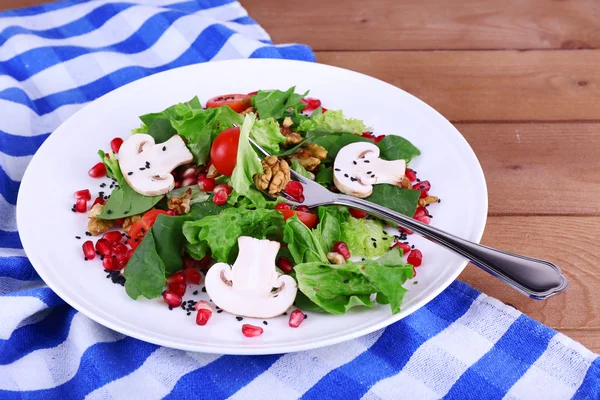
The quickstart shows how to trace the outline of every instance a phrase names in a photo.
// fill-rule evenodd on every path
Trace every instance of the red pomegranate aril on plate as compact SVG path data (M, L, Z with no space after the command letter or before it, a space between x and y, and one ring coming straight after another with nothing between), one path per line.
M417 178L416 173L415 171L409 168L407 168L405 172L405 177L411 182L415 182Z
M112 244L121 242L123 236L121 232L116 231L112 231L105 233L102 238L107 240Z
M197 311L196 320L196 324L200 326L203 326L207 324L212 315L212 311L207 309L201 309Z
M242 332L244 336L249 337L256 337L262 335L263 331L264 330L260 327L255 326L248 324L244 324L242 327Z
M214 191L215 194L219 192L223 191L228 195L230 195L232 191L232 187L226 184L220 184L215 186L213 191Z
M374 142L375 140L375 144L376 144L383 140L386 136L387 135L380 135L376 137L375 136Z
M185 268L183 272L186 282L193 284L199 284L202 280L202 276L200 272L194 268Z
M280 202L282 203L278 203L275 207L274 206L275 210L283 211L281 210L291 210L292 208L292 206L288 203L284 202Z
M96 204L100 204L103 205L107 202L101 197L97 197L92 204L92 209Z
M95 247L99 254L105 257L109 257L112 255L112 251L111 244L107 239L101 238L96 242L96 246Z
M119 269L123 269L127 264L132 254L132 252L128 251L124 253L122 253L116 254L116 256L113 260L115 264L115 266Z
M427 210L423 207L418 207L416 210L414 216L412 217L416 219L423 216L427 216L428 214Z
M276 263L277 267L281 269L284 273L288 274L292 272L293 272L293 265L291 261L286 257L281 256L277 259Z
M289 323L288 321L290 327L295 328L299 327L302 322L305 318L305 314L302 311L298 310L294 310L290 315L289 319Z
M87 241L82 244L82 249L85 259L87 260L91 260L95 258L96 254L93 242L90 240Z
M212 311L212 307L209 302L208 302L204 300L201 300L197 302L196 303L194 306L195 310L207 309Z
M125 244L121 243L116 243L112 244L112 250L113 254L122 254L127 253L127 252L129 249Z
M301 198L303 198L303 187L301 183L297 181L292 180L286 185L285 192L287 194L294 199L300 201Z
M166 281L168 285L170 285L174 283L185 283L185 277L182 271L180 271L178 272L173 274L168 277L167 277Z
M367 214L366 212L353 208L349 208L350 215L355 218L360 218L358 219L366 218Z
M421 266L422 262L423 256L421 251L417 249L413 249L410 253L407 259L407 262L415 267L417 267Z
M411 246L408 244L400 242L395 242L393 246L393 247L397 247L401 249L403 253L403 255L407 255L411 250Z
M93 178L98 178L106 176L106 168L103 162L99 162L91 168L88 172L89 176Z
M77 199L74 207L77 212L81 213L85 213L87 210L87 202L85 199L81 198Z
M168 289L169 287L169 291L179 296L183 296L185 294L186 290L187 287L185 283L177 282L178 283L173 283L169 284Z
M83 199L87 201L91 200L91 194L88 188L83 190L80 190L75 192L74 195L76 199Z
M205 192L211 192L215 189L216 185L216 181L214 178L210 178L206 177L206 174L199 174L198 177L197 182L199 189Z
M304 98L299 101L307 105L300 111L307 111L305 112L313 111L319 107L321 106L321 102L319 99L313 98Z
M421 192L420 198L425 198L428 194L429 190L431 189L431 185L429 181L425 180L427 181L424 181L418 182L413 185L413 189L416 190L420 190Z
M182 298L181 296L169 291L165 291L163 294L163 298L166 303L171 307L174 308L179 307L182 303Z
M414 219L425 224L430 224L430 217L427 215L422 215L424 216L415 217Z
M214 204L218 205L222 205L226 203L228 198L228 194L225 190L221 190L219 191L214 193L212 200Z
M344 242L336 242L333 246L333 251L338 253L342 255L346 260L350 258L350 252L348 247L346 243Z
M296 207L296 211L305 212L306 212L310 213L311 211L309 207L304 205L301 205Z
M124 141L124 140L119 137L115 137L115 138L111 140L110 145L113 152L113 153L117 154L118 153L120 148Z

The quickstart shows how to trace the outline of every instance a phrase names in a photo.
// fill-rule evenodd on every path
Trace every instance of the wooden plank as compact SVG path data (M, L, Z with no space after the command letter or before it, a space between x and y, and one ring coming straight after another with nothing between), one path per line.
M569 287L565 292L543 301L532 300L509 287L485 272L471 265L461 274L460 279L489 295L515 307L529 316L555 329L583 329L600 331L600 285L600 255L597 250L597 245L600 241L600 217L566 217L546 216L524 217L490 217L482 243L508 251L548 260L560 266L569 280Z
M600 330L592 330L570 329L560 329L560 332L573 339L579 342L585 346L591 351L597 354L600 354Z
M488 185L489 203L489 211L491 215L539 214L600 215L600 158L597 153L600 148L600 123L498 123L494 124L455 124L473 148L482 165Z
M382 79L415 95L430 104L450 120L459 121L519 120L523 121L540 120L548 121L565 120L600 120L600 108L598 101L600 94L600 50L582 50L575 53L571 51L488 51L466 52L462 51L446 52L319 52L316 57L319 62L338 66L361 72Z
M55 0L2 0L0 3L0 11L12 9L17 8L21 8L28 7L48 3Z
M276 42L299 42L308 44L317 50L376 50L471 49L548 49L571 48L598 48L600 44L600 3L596 0L562 1L536 0L463 0L459 1L437 0L380 0L376 2L366 2L362 0L331 1L311 0L282 2L278 0L244 0L243 4L249 12L272 36Z

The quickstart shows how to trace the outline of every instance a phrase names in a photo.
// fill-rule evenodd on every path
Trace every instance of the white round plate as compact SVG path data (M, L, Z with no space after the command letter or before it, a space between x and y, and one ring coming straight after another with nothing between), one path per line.
M195 325L195 312L188 316L181 308L169 311L162 299L134 301L126 295L124 288L107 280L99 260L84 261L80 247L86 238L87 216L71 212L75 190L90 188L94 197L100 189L99 181L89 177L87 172L99 159L96 152L100 149L108 150L110 140L117 136L125 138L140 124L139 115L160 110L198 95L203 103L212 96L229 93L246 93L260 89L286 89L295 84L297 93L310 89L310 96L321 99L326 108L343 110L345 115L361 119L378 134L398 134L412 141L423 153L410 164L421 179L428 179L432 185L432 193L441 197L442 203L429 206L433 225L472 241L479 241L484 229L487 212L487 190L482 170L470 146L455 128L436 111L415 97L393 86L362 74L326 65L285 60L253 59L198 64L167 71L133 82L96 100L72 116L49 137L34 156L23 178L17 202L17 220L21 239L27 255L40 276L66 302L95 321L119 332L151 343L185 350L227 354L274 354L311 349L346 341L382 328L412 313L434 298L454 280L466 266L466 260L414 235L408 239L424 252L424 261L415 279L404 284L408 291L399 314L392 315L388 306L377 306L373 309L354 309L342 316L311 313L298 329L289 328L285 315L268 321L267 327L262 320L245 319L241 323L228 313L215 313L207 325L202 327ZM245 322L264 327L264 335L254 338L244 338L240 328ZM204 294L192 295L197 288L188 288L185 299L202 299Z

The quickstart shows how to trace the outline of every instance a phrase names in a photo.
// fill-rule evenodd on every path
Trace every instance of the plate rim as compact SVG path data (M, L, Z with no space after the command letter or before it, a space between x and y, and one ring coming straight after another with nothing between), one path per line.
M271 344L259 347L241 347L218 345L214 346L200 345L190 345L147 336L143 333L115 323L89 310L62 290L59 285L50 286L45 279L46 274L36 267L38 257L27 253L26 247L32 248L30 237L19 228L26 217L23 212L21 188L29 186L31 167L36 156L43 148L53 141L52 133L35 152L23 176L17 197L16 212L16 220L18 232L25 254L38 274L47 286L69 305L90 319L108 328L133 338L157 345L187 351L228 355L262 355L288 353L302 351L324 347L355 339L386 327L410 315L424 306L449 287L463 271L469 262L465 259L459 263L455 271L447 279L448 283L439 285L414 304L411 310L393 315L389 318L361 329L339 336L296 345L278 344ZM416 96L396 86L369 75L348 69L320 63L295 60L275 59L237 59L229 60L213 61L209 64L237 63L242 64L250 63L293 64L308 64L319 68L332 69L359 75L363 78L377 81L381 84L402 92L432 111L445 121L454 132L454 138L467 152L473 167L477 166L476 174L481 185L483 205L480 216L476 216L475 221L480 225L477 231L473 231L473 241L479 243L483 235L487 223L488 209L488 192L487 183L479 159L466 139L454 125L437 110ZM88 103L60 124L53 132L60 129L71 119L104 98L118 95L122 91L127 91L131 87L143 84L143 81L158 75L168 75L187 69L193 69L210 63L197 63L159 72L131 82L107 93Z

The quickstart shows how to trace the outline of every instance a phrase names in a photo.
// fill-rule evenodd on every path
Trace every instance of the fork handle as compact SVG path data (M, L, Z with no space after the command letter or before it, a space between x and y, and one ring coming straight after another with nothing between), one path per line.
M466 258L480 268L495 276L514 288L534 299L545 299L566 289L568 284L567 280L559 267L547 261L527 257L506 252L471 242L450 234L437 228L427 225L389 209L359 198L339 194L334 200L334 204L347 206L359 209L417 233L426 238Z

